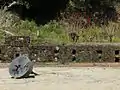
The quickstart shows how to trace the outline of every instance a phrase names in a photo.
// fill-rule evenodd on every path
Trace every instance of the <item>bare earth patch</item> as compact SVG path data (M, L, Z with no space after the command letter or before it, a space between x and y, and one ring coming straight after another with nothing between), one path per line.
M120 67L84 67L37 67L33 70L41 75L34 77L36 78L18 79L11 79L11 78L8 72L8 68L1 68L0 71L0 90L120 90Z
M62 65L64 64L50 63L35 63L34 66L37 67L97 67L95 66L100 67L120 67L120 63L72 63L66 64ZM8 68L10 64L11 63L0 63L0 68Z

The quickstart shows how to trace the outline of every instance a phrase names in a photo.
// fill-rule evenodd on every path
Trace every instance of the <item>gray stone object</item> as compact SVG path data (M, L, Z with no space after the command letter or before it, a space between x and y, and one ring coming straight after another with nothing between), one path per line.
M18 57L13 60L12 61L9 67L9 73L12 77L17 79L18 78L24 78L25 76L25 78L29 77L29 75L33 73L32 69L33 71L33 62L31 61L30 60L26 55L22 55Z

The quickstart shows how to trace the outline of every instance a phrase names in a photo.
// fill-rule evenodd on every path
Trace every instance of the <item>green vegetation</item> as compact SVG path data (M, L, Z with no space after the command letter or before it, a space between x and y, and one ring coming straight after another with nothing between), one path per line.
M63 20L61 21L56 21L54 20L44 25L39 26L38 27L34 21L30 21L26 20L25 21L17 19L11 21L9 17L9 15L11 16L12 14L4 13L4 15L2 16L8 15L8 16L5 22L9 23L13 23L9 25L7 24L6 26L6 23L0 23L1 24L0 33L0 41L3 42L5 34L6 35L25 35L30 36L32 40L32 44L73 44L77 43L76 44L84 42L104 42L120 42L120 35L119 37L120 31L120 23L111 22L106 26L98 27L100 26L93 25L86 28L81 28L81 26L77 25L73 25L76 23L69 24ZM73 41L71 35L70 37L70 33L74 33L78 36L78 40L77 41ZM2 18L0 18L1 22L2 22ZM8 33L4 32L6 31L10 32ZM15 16L14 18L16 18ZM3 20L4 22L4 19Z
M1 44L4 40L4 37L10 35L15 35L15 36L19 35L23 35L30 36L32 40L32 44L76 44L86 42L100 42L104 43L109 42L120 42L120 22L117 22L116 16L117 18L117 13L120 13L119 5L116 1L116 9L114 10L115 7L111 9L112 8L109 8L110 5L115 6L115 3L114 4L113 0L105 0L108 2L107 3L102 0L97 1L93 0L70 0L68 5L66 11L68 10L67 14L61 13L61 18L58 20L53 20L43 25L38 26L33 18L31 21L26 19L24 20L23 20L16 15L10 12L7 12L1 9L0 10L0 42ZM96 21L91 20L89 24L89 22L87 22L88 17L92 19L96 19ZM28 2L28 5L33 3L36 0L32 0ZM25 2L23 2L21 1L26 1L28 0L17 0L26 5ZM34 8L32 7L36 6L37 2L33 4L35 5L30 5L33 6L29 8ZM115 15L111 16L109 16L112 11ZM86 13L80 13L83 12L79 10L85 10ZM105 12L108 10L110 10L110 12ZM72 12L68 11L72 9ZM102 15L102 17L98 18L98 17ZM41 14L40 12L38 15L39 18L39 14ZM9 3L7 0L5 1ZM94 2L94 4L91 3ZM14 8L12 7L11 7L12 9ZM106 17L107 14L107 19ZM107 20L107 25L106 23ZM5 0L1 0L3 1ZM99 8L98 6L99 4ZM103 24L104 22L104 26Z

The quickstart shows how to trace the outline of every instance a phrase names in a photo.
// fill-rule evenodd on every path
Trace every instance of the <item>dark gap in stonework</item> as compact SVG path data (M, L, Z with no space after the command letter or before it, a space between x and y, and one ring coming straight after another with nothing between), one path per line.
M102 58L102 50L97 50L99 60L100 59Z
M0 55L2 52L0 48L0 50Z
M74 48L72 51L72 61L75 61L76 59L76 50Z
M102 50L97 50L98 55L99 54L102 54Z
M119 55L120 50L119 52L119 50L116 50L115 53L115 55Z
M119 57L115 57L115 62L119 62L120 60L120 58Z
M15 56L15 58L19 57L20 55L18 52Z
M115 56L115 62L119 62L120 61L120 57L119 56ZM119 55L120 54L120 50L115 50L115 55Z

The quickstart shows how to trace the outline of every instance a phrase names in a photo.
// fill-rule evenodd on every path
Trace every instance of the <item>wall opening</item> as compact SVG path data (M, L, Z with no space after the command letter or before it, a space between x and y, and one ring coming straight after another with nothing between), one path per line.
M19 57L20 55L21 54L17 53L15 54L15 58Z
M54 54L55 58L54 56L55 61L58 61L59 57L58 56L60 48L57 46L56 47L54 51Z
M119 55L119 50L115 50L115 55Z
M72 61L76 61L76 53L77 53L75 49L73 49L72 52Z
M46 52L48 51L44 48L42 49L45 54Z
M115 62L119 62L120 60L120 58L119 57L115 57Z
M0 50L0 55L2 52L0 48Z
M120 60L119 53L120 55L120 50L115 50L115 62L119 62Z
M74 48L72 51L73 56L74 55L76 54L76 50Z
M76 58L75 55L72 59L72 61L76 61Z
M96 51L98 54L98 58L101 59L102 57L102 50L98 50Z
M102 50L97 50L98 55L99 54L102 54Z
M103 57L101 56L97 57L100 59Z

